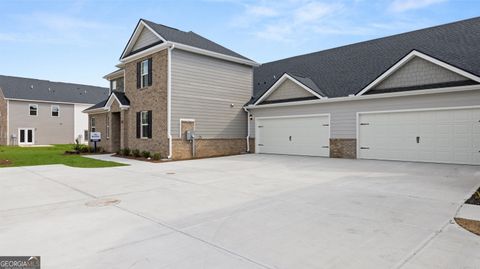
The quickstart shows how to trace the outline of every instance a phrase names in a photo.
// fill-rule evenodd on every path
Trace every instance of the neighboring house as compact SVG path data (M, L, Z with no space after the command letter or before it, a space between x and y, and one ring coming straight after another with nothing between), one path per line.
M0 145L41 145L74 143L77 138L81 144L86 142L85 137L88 128L88 117L82 111L108 96L109 89L100 87L26 78L6 76L0 76Z
M126 148L160 154L162 158L181 159L236 154L247 151L247 115L243 107L251 97L253 81L253 67L259 65L253 61L219 45L193 32L186 32L141 19L137 25L120 58L119 70L105 76L111 83L111 95L103 101L85 110L90 119L90 131L101 132L102 139L99 145L109 151L113 152ZM194 142L187 140L186 131L196 134Z
M467 20L341 47L267 63L255 69L254 78L254 96L246 107L251 112L250 136L255 138L257 153L268 153L332 157L470 164L480 165L480 18Z

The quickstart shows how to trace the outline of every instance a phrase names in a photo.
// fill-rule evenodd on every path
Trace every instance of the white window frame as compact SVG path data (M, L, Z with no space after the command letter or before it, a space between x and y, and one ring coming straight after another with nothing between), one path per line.
M95 117L91 117L90 120L90 132L96 132L96 121Z
M148 139L148 135L145 135L143 131L143 127L146 126L148 127L149 126L148 119L148 111L141 111L140 114L140 138L143 139ZM143 122L143 117L144 113L146 116L146 123Z
M148 86L148 74L149 76L148 69L148 63L149 59L142 61L140 65L140 84L141 88L144 88ZM144 76L146 79L145 83L144 81Z
M60 117L60 105L51 105L51 117ZM54 107L57 107L58 109L57 113L59 113L55 116L54 114L53 116L53 111Z
M114 80L112 82L112 90L116 90L117 88L117 82L118 81Z
M29 116L36 116L34 117L38 116L39 112L39 108L38 104L29 104L28 106L28 110ZM36 108L36 113L37 114L33 115L31 113L30 107L33 106Z
M110 137L110 117L108 113L106 116L106 139L109 139Z

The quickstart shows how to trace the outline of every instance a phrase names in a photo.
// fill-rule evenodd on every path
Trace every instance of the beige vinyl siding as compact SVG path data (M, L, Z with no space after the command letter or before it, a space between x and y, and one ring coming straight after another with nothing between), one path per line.
M139 37L133 47L132 50L133 51L137 50L154 43L160 41L160 40L156 35L146 28L142 28L144 29L142 30Z
M469 79L460 75L419 57L415 57L396 71L373 89L385 89L421 85L425 85L449 82L463 81Z
M294 82L288 79L282 83L278 88L274 90L271 94L266 100L269 101L296 98L309 97L313 96L313 95L300 86Z
M242 138L246 136L246 114L242 107L250 100L253 83L253 71L251 67L179 50L172 50L172 116L172 137L179 137L180 119L195 119L196 135L205 138Z
M333 102L329 103L281 107L257 109L251 110L256 117L284 116L331 113L331 138L356 138L356 112L397 110L434 108L445 107L480 106L480 90L474 91L469 91L449 93L418 95L414 96L385 98L355 101ZM251 128L252 137L254 135L254 121L252 121Z
M14 133L17 137L17 144L18 142L18 128L35 128L35 144L39 145L58 144L64 144L73 143L75 138L74 129L74 104L67 104L47 103L31 101L17 101L9 100L9 138ZM29 104L38 104L37 116L29 116ZM51 117L51 105L59 105L60 109L59 117Z

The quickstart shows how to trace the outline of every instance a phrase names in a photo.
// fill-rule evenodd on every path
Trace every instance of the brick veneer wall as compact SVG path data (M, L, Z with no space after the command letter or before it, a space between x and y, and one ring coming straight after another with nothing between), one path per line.
M199 139L195 140L196 152L195 158L200 158L222 156L241 154L246 152L246 138L241 138L239 139ZM179 138L177 139L173 139L173 159L188 159L192 158L192 142Z
M153 153L160 153L162 157L168 156L167 116L167 64L168 58L166 49L125 65L125 92L130 101L130 107L128 113L125 113L124 125L127 131L124 146L133 149L137 149L143 151L149 151ZM136 137L136 113L142 111L147 111L152 110L152 139L141 139ZM142 89L137 89L137 83L136 74L137 62L150 58L152 58L152 85Z
M335 158L342 158L355 159L356 157L356 139L330 139L330 157Z

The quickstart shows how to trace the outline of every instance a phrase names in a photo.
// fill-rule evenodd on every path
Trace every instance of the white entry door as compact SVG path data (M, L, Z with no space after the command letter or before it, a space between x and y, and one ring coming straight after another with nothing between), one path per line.
M469 109L454 109L419 111L371 113L359 114L358 125L358 158L411 161L480 165L480 109L476 108Z
M34 144L34 129L32 128L20 128L18 131L18 137L19 145L30 145Z
M263 153L297 155L318 156L329 157L330 122L329 115L308 115L307 116L260 118L256 118L256 153Z

